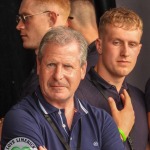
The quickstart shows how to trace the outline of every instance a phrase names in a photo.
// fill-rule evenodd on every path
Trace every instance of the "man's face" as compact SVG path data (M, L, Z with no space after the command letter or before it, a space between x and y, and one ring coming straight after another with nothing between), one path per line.
M34 49L38 49L40 42L45 33L50 29L50 23L49 13L43 13L41 14L30 17L29 16L24 24L21 19L16 27L20 32L21 37L23 41L23 44L24 48ZM40 7L36 1L37 0L23 0L20 6L19 13L21 15L32 15L43 12L43 11L47 11L49 10L44 10L40 8Z
M86 64L84 64L81 68L80 63L80 54L78 49L78 45L74 42L73 42L64 46L60 46L56 44L52 43L49 43L44 46L44 52L43 57L41 62L40 63L37 59L37 72L39 76L39 81L42 92L46 100L52 104L56 106L55 104L63 103L73 99L74 93L76 90L80 82L80 80L84 78L86 71Z
M100 69L103 77L114 78L123 78L130 73L133 69L136 63L141 47L140 41L141 39L142 32L139 30L126 30L122 28L111 26L113 25L107 25L103 34L100 40L98 41L97 42L97 48L101 55L100 56L101 67Z

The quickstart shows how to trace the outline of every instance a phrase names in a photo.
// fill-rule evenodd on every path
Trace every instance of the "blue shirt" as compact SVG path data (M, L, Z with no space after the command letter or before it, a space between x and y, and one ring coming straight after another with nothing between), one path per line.
M123 150L124 146L122 142L116 125L110 115L103 110L95 108L87 103L76 98L74 99L75 105L76 110L73 118L72 125L71 129L69 131L64 113L64 110L60 110L54 107L48 103L46 101L43 97L39 88L36 92L40 104L40 106L45 113L48 113L61 133L65 139L69 144L72 150L77 150L77 142L79 138L79 132L81 129L81 145L80 149L83 150ZM4 123L2 137L2 147L4 148L7 143L12 139L18 137L25 137L31 140L37 147L41 145L45 145L48 150L65 150L62 144L59 140L57 136L47 121L44 117L34 99L30 95L21 101L10 110L7 114L5 118ZM63 123L63 128L62 126Z
M120 95L121 94L123 89L127 90L131 98L131 100L135 114L135 122L133 127L130 133L130 136L132 140L133 148L136 150L144 150L146 149L146 145L148 141L148 127L146 111L144 99L144 95L142 91L135 87L134 87L126 82L125 80L123 84L122 83L122 87L119 92L118 94L118 92L115 86L110 84L103 79L95 72L94 68L91 68L84 80L82 80L76 93L76 96L80 99L88 101L92 105L105 110L110 114L111 114L110 106L109 105L107 100L109 96L113 97L116 103L118 109L120 110L123 108L123 104ZM126 148L130 150L128 141L127 143L126 141L125 144ZM95 85L93 81L97 82L96 83ZM103 88L100 91L99 88Z

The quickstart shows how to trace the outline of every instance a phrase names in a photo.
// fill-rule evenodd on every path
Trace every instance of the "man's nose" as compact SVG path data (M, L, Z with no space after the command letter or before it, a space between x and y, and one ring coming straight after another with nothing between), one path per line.
M25 26L22 20L20 19L18 22L17 26L16 27L17 30L20 30L25 28Z
M57 66L55 69L54 77L56 80L60 80L64 77L63 68L61 66Z
M130 48L128 44L124 44L121 48L122 48L121 51L121 56L129 57L127 56L129 56L129 52Z

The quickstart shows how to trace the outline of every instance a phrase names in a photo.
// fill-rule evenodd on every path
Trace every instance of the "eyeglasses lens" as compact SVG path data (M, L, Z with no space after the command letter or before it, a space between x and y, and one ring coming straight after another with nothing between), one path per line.
M16 17L16 21L18 24L21 19L24 24L26 20L25 21L25 16L21 15L17 15Z

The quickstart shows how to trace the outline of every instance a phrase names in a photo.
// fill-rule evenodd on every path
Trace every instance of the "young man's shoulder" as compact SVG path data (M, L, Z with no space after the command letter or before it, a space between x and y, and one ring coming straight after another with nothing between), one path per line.
M142 95L140 96L144 97L144 92L142 90L135 86L131 84L127 83L129 91L130 92L135 93L133 94Z
M108 116L108 118L112 118L104 109L96 107L92 105L87 101L83 100L80 99L80 101L84 107L88 112L88 116L89 115L95 118L96 120L97 118L106 119Z

